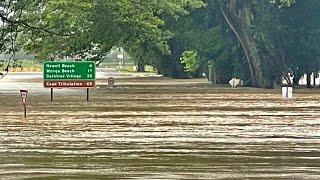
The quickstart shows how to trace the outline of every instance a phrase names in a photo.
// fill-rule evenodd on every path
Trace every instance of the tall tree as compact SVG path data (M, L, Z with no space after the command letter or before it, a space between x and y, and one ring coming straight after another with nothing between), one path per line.
M250 30L252 21L251 17L252 11L252 0L218 0L220 7L226 21L237 37L241 44L246 56L248 63L251 75L252 85L258 87L262 87L264 83L263 84L263 79L261 65L261 60L258 54L258 51L256 43L251 34Z
M281 27L278 21L280 7L291 6L294 0L275 0L271 1L267 0L258 1L244 0L218 0L220 8L226 21L235 34L241 44L249 66L252 83L253 86L258 87L272 87L272 81L279 75L281 71L285 71L286 67L285 58L285 54L283 44L283 40L278 35Z

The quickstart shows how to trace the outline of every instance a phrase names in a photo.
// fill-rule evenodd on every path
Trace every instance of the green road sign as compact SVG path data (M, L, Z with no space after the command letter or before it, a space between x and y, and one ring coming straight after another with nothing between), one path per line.
M73 62L45 62L44 65L44 79L47 80L63 80L67 79L86 80L94 80L95 78L95 63L90 61L77 61Z
M52 61L53 62L49 61L44 63L43 74L44 83L44 87L51 88L57 87L58 88L66 88L71 87L69 88L81 87L86 88L95 86L95 63L91 61L62 61L58 62Z

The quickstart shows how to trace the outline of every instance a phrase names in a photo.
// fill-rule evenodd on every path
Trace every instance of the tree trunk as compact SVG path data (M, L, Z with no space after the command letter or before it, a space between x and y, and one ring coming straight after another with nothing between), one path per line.
M315 70L313 73L313 87L315 88L316 87L316 83L317 73Z
M299 83L301 76L295 75L293 79L293 84L295 85L299 85Z
M250 33L251 19L251 0L218 0L220 8L225 19L227 23L235 34L240 42L245 53L249 66L250 74L252 82L252 86L258 87L262 87L264 84L262 75L261 62L255 41Z
M218 80L216 69L214 66L213 71L213 81L216 85Z
M138 62L138 66L137 64L138 68L137 66L137 72L145 72L145 66L143 62Z
M275 77L271 77L267 78L264 84L264 87L268 89L274 89L275 85Z
M307 73L307 88L312 88L311 81L311 73Z

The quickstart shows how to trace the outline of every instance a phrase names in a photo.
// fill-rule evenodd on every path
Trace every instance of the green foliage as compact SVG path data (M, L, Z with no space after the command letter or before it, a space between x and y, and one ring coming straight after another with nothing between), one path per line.
M296 0L295 4L284 12L281 17L281 22L284 24L288 31L286 32L287 48L289 62L291 67L296 71L310 74L314 71L319 71L320 45L319 46L320 39L320 28L319 15L320 1L318 0L310 1L309 3L305 3L305 1L300 0Z
M41 70L42 66L43 65L38 64L33 61L29 60L21 60L13 61L5 60L1 60L0 63L0 70L3 70L3 68L7 67L7 66L9 62L9 66L11 69L11 67L28 68L40 68ZM17 64L14 64L15 63Z
M295 0L271 0L269 1L273 4L276 4L279 8L286 7L290 7L294 2L295 4Z
M183 52L180 58L180 59L184 66L184 70L189 73L193 73L199 68L199 64L198 59L197 61L198 56L196 51L187 51Z
M38 64L33 61L27 60L20 60L21 64L21 67L24 68L31 68L29 67L38 68L42 68L42 65Z
M130 48L136 49L144 44L149 44L159 49L163 53L168 53L168 46L166 42L171 36L170 31L160 28L165 24L160 16L177 16L187 14L185 7L187 4L192 7L196 7L202 4L200 0L178 1L172 0L150 1L141 1L119 0L115 1L95 0L77 0L73 1L61 0L47 0L42 6L43 8L33 13L27 13L26 16L30 17L34 17L32 23L39 26L41 25L57 33L48 35L41 32L34 34L34 32L24 33L21 37L20 42L21 46L30 51L35 51L41 59L46 56L55 56L55 57L80 55L84 57L86 53L92 54L99 59L109 51L114 46Z
M208 63L214 63L218 67L222 69L217 71L221 80L220 82L227 82L229 77L232 77L235 68L240 69L236 63L239 59L238 55L239 53L238 49L233 47L238 45L231 33L225 30L227 28L221 18L221 14L217 13L220 10L215 1L209 0L205 2L207 6L190 10L190 14L186 16L175 19L169 17L165 19L165 27L174 34L169 41L169 45L171 54L164 56L161 61L165 62L158 66L161 70L166 72L164 75L172 76L174 73L175 77L184 77L185 64L182 65L180 59L182 54L191 49L197 52L197 58L195 59L193 70L194 72L192 76L196 77L203 72L208 73Z
M261 60L261 67L263 74L264 78L268 79L272 81L276 80L276 77L281 77L284 71L288 70L288 65L285 59L285 52L286 52L284 39L285 31L284 27L281 23L279 18L281 14L286 9L279 9L277 5L270 3L266 1L254 1L253 5L254 9L253 13L254 19L252 23L251 33L256 43L258 51L259 56Z

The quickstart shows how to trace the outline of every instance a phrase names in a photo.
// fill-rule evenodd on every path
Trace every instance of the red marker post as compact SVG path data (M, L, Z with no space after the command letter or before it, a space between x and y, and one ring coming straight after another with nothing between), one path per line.
M20 90L20 92L22 103L24 107L24 118L27 118L27 114L26 112L27 108L26 110L27 103L27 99L28 91L26 90Z

